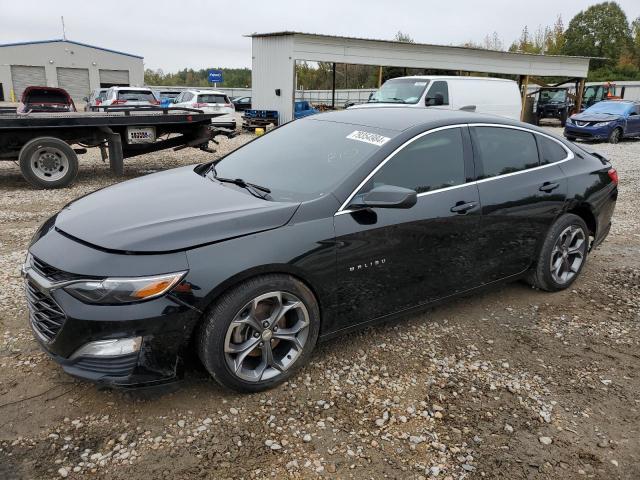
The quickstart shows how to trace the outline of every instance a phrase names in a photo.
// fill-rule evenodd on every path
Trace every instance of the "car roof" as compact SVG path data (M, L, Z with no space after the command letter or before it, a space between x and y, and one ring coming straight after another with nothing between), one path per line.
M209 89L189 89L185 91L187 91L196 94L211 94L226 95L225 93L220 91Z
M406 79L427 80L480 80L487 81L510 82L514 82L514 80L491 77L467 76L456 76L448 75L450 76L432 75L413 75L409 76L394 77L388 80Z
M132 87L112 86L114 87L109 87L115 90L121 90L125 91L130 90L147 90L151 92L152 91L150 88L146 87Z
M327 121L351 124L400 132L407 129L418 126L433 127L450 124L479 123L496 123L508 125L519 125L520 123L504 117L435 107L425 108L420 108L404 106L381 106L359 109L349 109L322 113L301 119L303 121Z

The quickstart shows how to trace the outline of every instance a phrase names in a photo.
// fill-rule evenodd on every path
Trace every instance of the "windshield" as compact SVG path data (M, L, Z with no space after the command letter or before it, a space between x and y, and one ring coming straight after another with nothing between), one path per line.
M540 92L540 103L555 102L563 102L566 100L567 92L566 90L544 90Z
M136 101L155 101L155 98L153 94L150 90L125 90L123 91L118 91L117 97L119 100Z
M380 148L376 143L382 143L392 136L388 131L356 125L307 119L294 121L276 129L236 150L225 157L216 165L217 176L234 179L239 178L271 189L271 199L278 201L304 201L320 197L328 193ZM351 135L360 139L355 140L347 137Z
M417 78L397 78L388 80L382 85L380 89L373 93L367 103L396 103L415 104L419 101L429 82L430 81Z
M204 103L221 104L230 103L225 95L217 94L199 94L198 97L198 103Z
M595 104L584 111L584 113L606 113L610 114L621 115L627 113L633 106L627 103L617 102L611 102L603 101Z
M64 93L56 90L37 90L35 89L28 92L25 96L24 103L55 103L68 104L68 100Z

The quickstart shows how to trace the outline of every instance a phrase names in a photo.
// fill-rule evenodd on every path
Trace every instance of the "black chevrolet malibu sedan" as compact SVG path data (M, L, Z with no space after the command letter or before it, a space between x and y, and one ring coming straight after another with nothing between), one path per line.
M501 282L522 279L545 291L565 289L579 276L589 253L608 235L617 195L617 174L606 159L530 125L461 111L383 107L327 113L291 122L242 147L214 163L178 168L114 185L74 201L42 225L33 239L23 268L32 330L42 346L69 374L110 385L126 387L157 384L181 377L185 355L195 351L208 371L222 385L240 391L260 391L284 381L308 361L317 342L375 322L414 312L434 303Z

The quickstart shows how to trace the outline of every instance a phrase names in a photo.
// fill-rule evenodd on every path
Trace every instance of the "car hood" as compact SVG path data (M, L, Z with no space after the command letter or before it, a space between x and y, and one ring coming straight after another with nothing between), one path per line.
M201 176L194 171L194 165L158 173L121 183L95 192L70 203L58 214L55 225L58 230L76 239L101 248L118 251L153 253L183 250L206 244L280 227L288 222L300 203L273 202L260 199L231 184L223 184Z
M600 113L582 112L582 113L571 116L572 120L582 121L601 122L617 120L621 115L605 113Z

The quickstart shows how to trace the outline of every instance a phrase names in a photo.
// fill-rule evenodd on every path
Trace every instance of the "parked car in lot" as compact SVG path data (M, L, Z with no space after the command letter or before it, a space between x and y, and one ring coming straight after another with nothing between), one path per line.
M294 108L294 118L297 119L302 118L319 113L319 110L315 108L307 101L295 101Z
M375 92L370 96L367 103L355 105L348 108L363 108L381 106L395 106L402 105L419 108L430 107L448 108L454 110L464 110L497 115L519 120L521 112L522 103L518 86L515 81L495 78L455 76L408 76L388 80Z
M175 106L198 109L206 113L215 113L221 115L212 119L212 124L218 127L224 127L232 129L236 129L235 109L233 104L227 95L222 92L211 90L185 90L174 100Z
M534 114L535 123L539 124L540 120L547 118L554 118L559 120L562 127L564 127L567 119L570 115L574 107L574 103L570 96L567 88L561 87L545 87L537 91L536 110Z
M85 97L83 100L85 101L84 111L90 111L94 110L94 107L99 106L105 100L108 89L106 88L97 88L99 89L94 89L91 93L89 97Z
M100 106L107 106L124 105L133 107L138 106L159 105L160 102L156 98L152 90L148 88L140 87L112 87L108 89L105 97Z
M591 140L605 140L611 143L618 143L622 138L640 136L640 103L620 100L598 102L581 113L571 116L567 121L564 131L564 136L571 141L578 139Z
M232 103L233 103L236 111L243 111L249 109L251 109L251 97L249 96L245 96L243 97L237 97L232 99Z
M59 88L40 86L29 86L24 90L19 104L17 108L17 113L29 113L27 112L40 113L75 112L76 108L73 101L65 89Z
M23 270L28 287L31 328L44 349L72 375L110 385L131 386L169 381L180 375L181 359L195 348L204 366L221 385L241 391L259 391L283 382L308 361L317 342L375 322L414 312L444 300L504 282L523 278L542 290L555 291L570 287L582 271L590 251L607 237L617 196L617 173L607 160L533 126L496 117L445 110L386 107L323 113L285 124L216 161L152 174L102 189L69 204L42 225L31 241Z
M157 99L162 107L170 107L174 101L182 92L182 90L157 90L153 93L155 93Z

